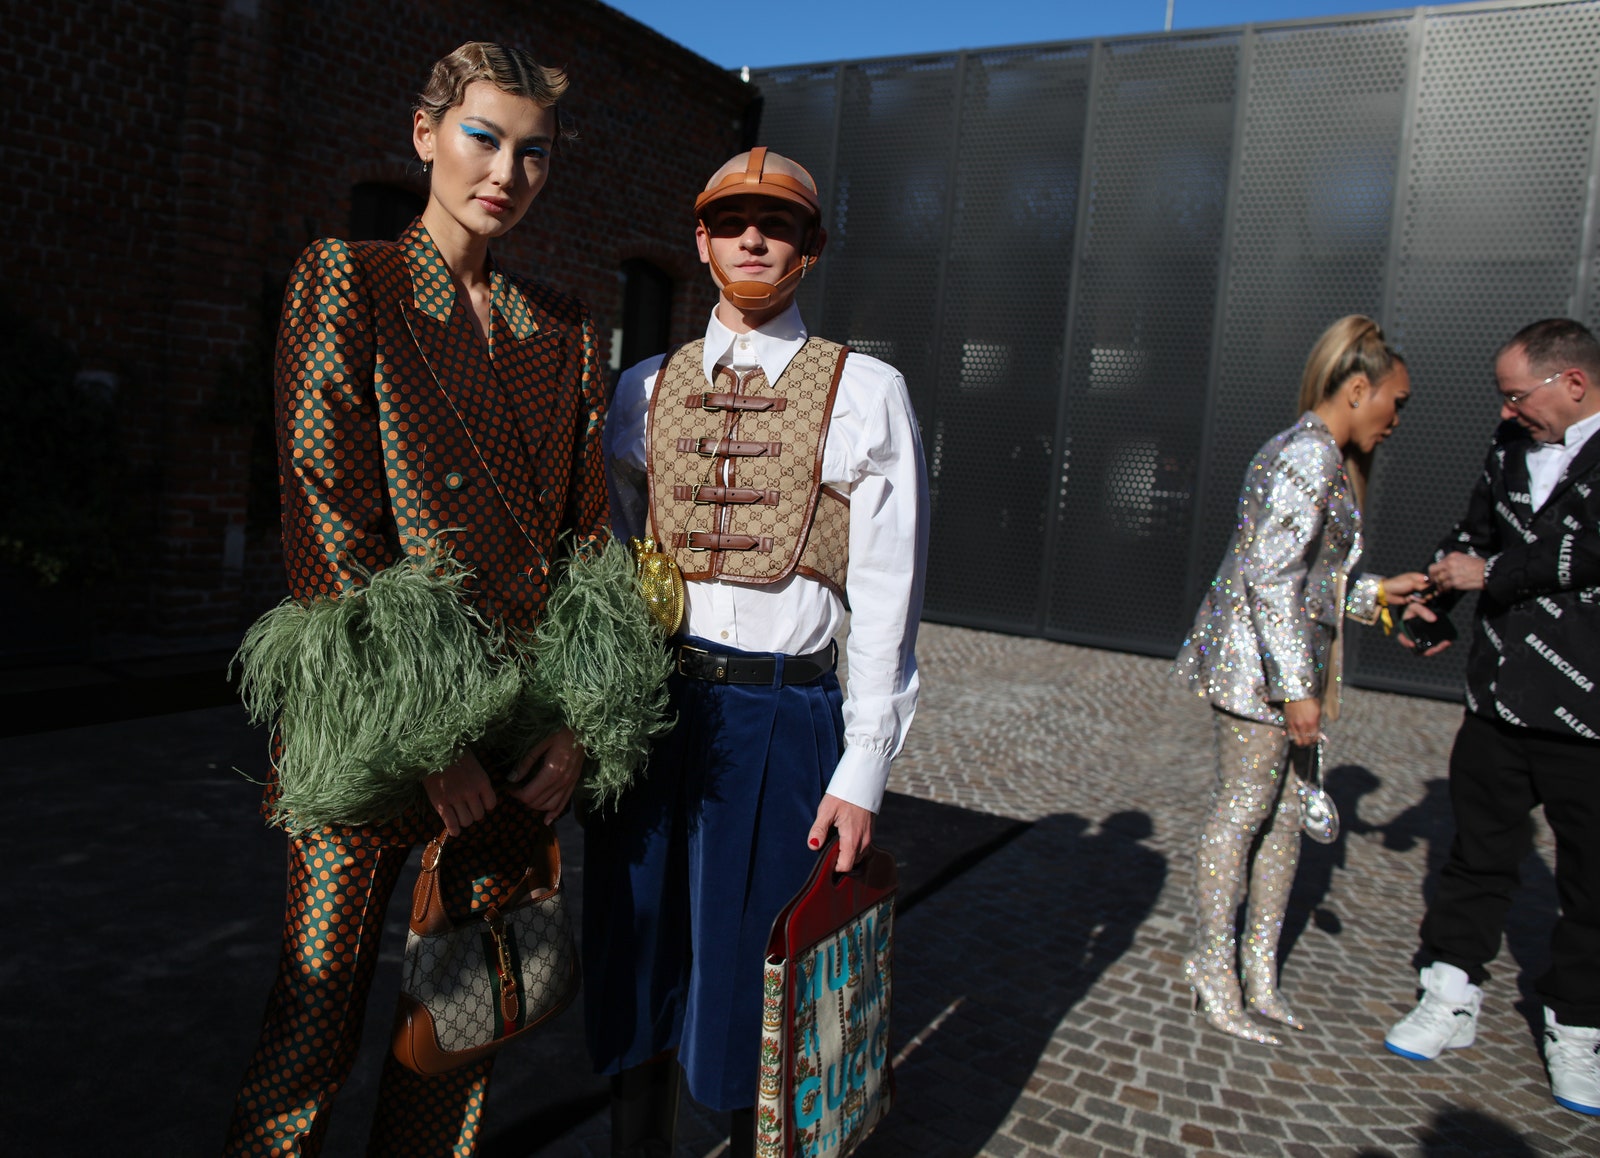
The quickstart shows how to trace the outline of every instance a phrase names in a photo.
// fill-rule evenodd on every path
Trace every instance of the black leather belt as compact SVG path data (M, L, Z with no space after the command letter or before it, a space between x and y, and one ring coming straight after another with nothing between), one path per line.
M676 671L683 676L719 683L772 686L777 665L776 659L720 653L686 644L679 644L674 647ZM831 643L827 648L807 655L785 656L783 661L782 685L791 685L811 682L836 668L837 644Z

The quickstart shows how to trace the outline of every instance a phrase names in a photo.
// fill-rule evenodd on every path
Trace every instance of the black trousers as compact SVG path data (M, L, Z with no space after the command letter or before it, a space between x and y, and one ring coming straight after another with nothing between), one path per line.
M1561 912L1552 934L1552 964L1537 983L1537 992L1563 1024L1600 1028L1600 743L1512 726L1467 713L1455 740L1449 766L1449 788L1457 831L1433 901L1421 926L1421 962L1439 960L1463 969L1477 985L1489 978L1486 965L1499 951L1505 918L1519 880L1518 867L1532 847L1531 811L1541 804L1556 840L1556 883Z

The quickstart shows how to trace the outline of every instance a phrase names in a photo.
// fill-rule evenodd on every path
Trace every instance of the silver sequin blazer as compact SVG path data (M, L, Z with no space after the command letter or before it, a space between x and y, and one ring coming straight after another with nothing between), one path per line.
M1239 502L1237 527L1173 669L1216 708L1246 718L1283 726L1282 702L1323 697L1328 718L1336 717L1341 648L1339 611L1366 625L1377 620L1378 577L1347 581L1363 550L1361 517L1337 444L1320 418L1307 411L1294 426L1274 436L1259 451L1248 468Z

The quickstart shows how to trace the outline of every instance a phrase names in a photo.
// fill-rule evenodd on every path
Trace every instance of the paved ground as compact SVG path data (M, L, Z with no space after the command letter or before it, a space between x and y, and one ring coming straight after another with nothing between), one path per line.
M900 1101L862 1157L954 1155L1600 1155L1600 1125L1551 1103L1537 1052L1531 980L1541 970L1554 903L1544 827L1487 997L1477 1047L1430 1064L1405 1062L1381 1050L1382 1030L1411 1003L1414 925L1451 833L1442 772L1459 711L1449 704L1355 691L1329 751L1329 782L1347 829L1336 846L1307 846L1285 940L1284 992L1312 1027L1277 1050L1221 1036L1192 1015L1178 969L1192 933L1190 848L1213 778L1208 711L1166 681L1164 661L930 625L923 636L924 700L883 817L882 841L902 856L909 904L897 922L895 1010ZM229 769L259 770L265 741L225 708L0 740L13 814L5 845L19 871L0 911L15 935L0 965L8 1043L0 1105L0 1150L11 1155L214 1153L271 975L281 843L250 819L252 790ZM600 1156L607 1145L600 1086L573 1062L578 1020L571 1015L538 1042L506 1054L491 1101L488 1155ZM359 1154L393 988L376 993L362 1065L342 1098L327 1153ZM717 1118L687 1106L679 1155L712 1158L721 1147ZM581 832L563 831L571 860L581 863Z

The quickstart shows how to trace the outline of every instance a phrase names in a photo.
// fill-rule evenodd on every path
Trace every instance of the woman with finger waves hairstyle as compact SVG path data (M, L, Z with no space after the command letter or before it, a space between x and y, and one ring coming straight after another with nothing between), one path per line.
M1234 535L1174 667L1215 710L1217 781L1196 855L1199 936L1184 970L1198 1008L1214 1028L1263 1045L1280 1041L1251 1015L1295 1030L1305 1027L1277 991L1277 947L1301 842L1301 801L1288 783L1288 747L1317 743L1324 719L1337 717L1343 618L1369 624L1428 583L1421 573L1353 577L1363 551L1362 513L1368 465L1375 448L1393 432L1410 393L1409 370L1372 319L1355 315L1338 319L1318 338L1307 359L1301 382L1298 422L1267 441L1246 469ZM1236 912L1247 901L1245 942L1237 941Z
M515 48L468 42L436 64L413 113L412 143L431 182L426 208L395 242L314 241L290 274L274 363L284 546L291 598L257 622L240 648L241 688L254 717L277 727L265 811L288 835L288 892L279 972L227 1135L226 1154L318 1154L335 1094L352 1070L390 896L412 847L445 831L453 838L439 868L442 900L453 917L509 901L541 836L579 786L602 803L627 784L660 724L665 655L635 588L626 548L609 545L601 440L607 385L593 322L582 303L504 271L489 248L523 218L549 178L566 78ZM470 1155L477 1145L492 1057L424 1078L386 1056L367 1153L375 1155Z

